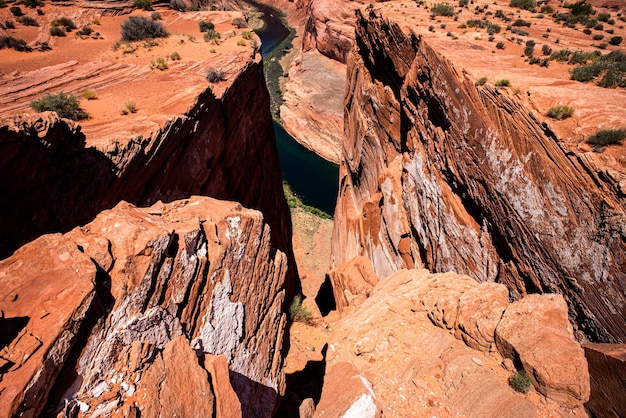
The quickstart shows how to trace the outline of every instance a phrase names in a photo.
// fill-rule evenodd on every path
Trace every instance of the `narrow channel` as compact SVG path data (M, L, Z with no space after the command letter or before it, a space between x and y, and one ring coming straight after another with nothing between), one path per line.
M325 160L301 145L275 121L274 127L283 180L288 183L293 193L299 197L308 205L318 208L331 215L333 214L335 207L338 190L338 166ZM280 46L288 38L291 33L280 18L280 12L266 5L250 0L245 0L263 13L264 28L255 32L261 38L262 44L261 51L265 60L271 59L273 51ZM267 71L264 76L268 77Z

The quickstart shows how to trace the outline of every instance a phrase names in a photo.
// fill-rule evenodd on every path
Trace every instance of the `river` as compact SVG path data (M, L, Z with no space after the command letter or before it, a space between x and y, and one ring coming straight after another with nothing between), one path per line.
M301 145L281 127L279 123L274 122L274 126L283 180L287 182L293 192L307 204L322 210L327 213L333 215L338 191L338 167L315 154ZM256 31L262 42L261 52L264 58L270 57L272 52L284 42L291 32L282 22L278 11L266 5L258 3L252 0L245 0L264 14L265 27L261 30Z

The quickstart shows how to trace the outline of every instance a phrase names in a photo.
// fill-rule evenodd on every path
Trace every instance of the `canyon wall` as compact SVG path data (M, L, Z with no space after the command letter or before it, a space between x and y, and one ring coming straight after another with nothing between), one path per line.
M99 214L93 222L64 234L46 235L20 248L14 255L0 263L0 275L3 329L11 330L3 338L0 356L2 375L0 382L0 411L3 416L53 416L62 408L68 413L76 406L87 416L139 408L142 415L153 416L170 412L180 416L203 415L217 407L214 398L231 393L230 382L238 396L244 416L271 417L285 386L281 352L287 317L282 311L287 263L285 255L270 245L270 229L260 212L242 208L240 204L203 197L191 198L141 209L125 202Z
M589 156L568 150L551 130L522 105L516 96L488 85L479 86L421 37L370 9L357 17L356 46L348 58L348 86L345 104L345 137L333 242L334 265L340 265L357 255L367 255L381 279L402 268L424 267L435 272L456 271L480 281L496 281L507 285L513 299L529 293L561 293L567 302L572 321L585 336L595 341L626 342L626 273L624 263L626 255L625 207L619 179L598 170Z
M291 222L287 205L283 195L281 176L269 108L269 96L265 85L260 54L256 54L240 70L223 93L217 97L209 86L202 92L184 115L174 117L150 135L129 138L114 137L104 146L89 146L80 126L49 113L17 117L0 128L0 228L3 232L0 254L6 257L21 244L44 233L67 230L90 221L99 212L125 200L141 206L148 206L159 200L171 201L196 194L237 201L246 206L263 212L271 228L272 244L288 255L289 267L288 294L295 294L299 288L291 247Z

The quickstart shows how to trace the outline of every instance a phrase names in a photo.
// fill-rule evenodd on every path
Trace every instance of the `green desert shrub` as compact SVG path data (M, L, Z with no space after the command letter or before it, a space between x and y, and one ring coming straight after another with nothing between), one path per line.
M5 24L6 29L15 29L15 25L13 21L11 20L6 20L4 24Z
M165 70L169 68L169 66L166 61L164 57L158 57L156 60L151 62L151 68L155 68L161 70L161 71Z
M311 311L307 307L302 304L302 298L300 295L296 295L291 303L289 308L289 312L291 320L297 322L301 322L310 325L313 323L313 317Z
M453 16L454 14L454 6L448 3L438 3L433 6L432 6L430 10L432 14L440 16Z
M50 28L49 32L51 36L62 37L66 36L66 32L63 27L59 26L54 26Z
M574 108L564 105L558 105L548 108L547 116L553 119L560 120L566 119L572 116L574 112Z
M207 81L211 83L217 83L223 81L225 78L224 72L221 70L213 68L210 68L207 73L206 76Z
M87 100L93 100L97 99L97 92L93 89L89 89L84 92L83 93L83 97Z
M87 36L91 35L94 31L90 26L86 25L80 30L76 32L79 35Z
M611 16L610 13L599 13L597 17L597 20L603 22L608 22Z
M40 25L39 24L36 19L33 18L28 16L23 16L22 18L21 16L18 20L21 24L25 26L30 26L37 27Z
M66 32L70 32L75 29L76 29L76 26L72 20L68 18L64 17L61 18L52 20L50 24L53 27L62 26L65 30Z
M122 39L126 41L133 41L163 37L167 37L169 34L161 23L144 17L131 16L121 25L121 31Z
M587 16L593 13L594 11L591 5L586 2L586 0L581 0L577 2L570 5L564 6L571 10L571 14L575 16Z
M246 22L243 18L238 17L234 19L231 22L232 25L240 29L245 28L248 26Z
M201 10L199 6L192 5L188 7L188 10L191 11L196 11L196 12Z
M592 145L597 146L604 146L608 145L621 144L626 137L626 129L622 128L616 129L601 130L597 132L593 135L588 138L586 142Z
M128 100L124 105L120 112L123 115L127 115L130 113L136 113L137 109L135 101L131 100Z
M23 11L22 10L19 6L11 6L9 10L15 17L20 17L24 15Z
M32 47L31 49L24 40L16 38L9 36L0 36L0 50L5 48L9 49L13 49L20 52L28 52L32 51Z
M609 41L609 44L617 46L618 45L620 45L623 40L624 39L620 36L613 36L615 37L611 37Z
M149 11L153 10L151 1L149 0L135 0L134 3L135 7L145 10Z
M169 5L171 9L177 10L178 11L183 12L187 10L187 7L185 3L181 0L171 0Z
M151 15L152 20L162 20L162 17L160 13L158 12L153 12Z
M40 7L43 5L43 1L41 0L23 0L20 2L26 6L26 7L33 8Z
M218 32L214 30L209 30L204 34L203 38L205 42L211 42L215 44L219 44L219 39L221 38L221 34Z
M178 52L174 52L170 55L170 59L172 59L174 61L181 60L181 56Z
M202 20L198 23L200 32L207 32L210 30L214 30L215 27L213 23Z
M537 6L537 4L536 0L511 0L510 5L510 7L513 7L521 9L528 10L534 12Z
M6 3L5 0L0 0L0 8L2 8L6 7Z
M89 116L80 106L75 96L61 92L55 95L49 93L40 99L32 101L30 104L31 108L39 112L48 111L55 111L60 117L68 119L77 120L87 119Z
M522 393L528 393L532 386L532 380L524 370L520 370L515 373L509 380L509 385L516 391Z
M532 58L534 54L534 52L535 42L532 40L528 40L526 43L524 51L524 55L525 55L530 58Z
M511 84L509 80L507 79L502 79L498 80L493 84L497 87L509 87Z
M487 77L481 77L475 84L478 86L483 86L487 81L488 80Z

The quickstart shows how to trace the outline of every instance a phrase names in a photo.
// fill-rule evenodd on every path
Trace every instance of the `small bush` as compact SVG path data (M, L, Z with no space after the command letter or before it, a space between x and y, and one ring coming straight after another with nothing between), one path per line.
M39 112L48 111L54 111L62 118L77 120L87 119L89 116L80 106L75 96L61 92L56 95L47 94L40 99L32 101L30 104L31 108Z
M162 17L160 13L158 12L153 12L151 15L152 20L156 21L158 20L162 20Z
M181 0L170 0L170 8L178 11L183 12L187 10L187 7L185 3Z
M595 30L602 31L604 28L602 24L599 23L597 24L592 28Z
M82 29L77 32L75 32L79 35L87 36L91 35L94 31L91 27L87 25L86 27L85 25Z
M514 7L534 12L537 6L537 4L536 0L511 0L510 5L510 7Z
M198 23L200 32L207 32L210 30L214 30L215 27L213 23L211 22L203 21L203 20Z
M591 35L592 33L591 29L585 28L583 31L583 33L587 35Z
M493 84L497 87L509 87L511 84L509 80L507 79L502 79L498 80Z
M13 21L9 20L6 20L5 23L6 29L15 29L15 25Z
M73 21L67 18L63 17L62 18L53 20L50 24L53 27L62 26L65 30L66 32L70 32L75 29L76 29L76 26Z
M92 24L96 25L100 25L100 21L98 19L94 19L93 21L92 19Z
M37 14L37 15L42 16L46 15L45 14L45 13L42 9L38 9L36 10Z
M237 45L240 46L246 46L246 41L242 39L241 39L237 41Z
M211 83L217 83L225 80L225 76L223 71L213 68L212 68L208 70L206 77L207 81Z
M191 11L196 11L196 12L201 10L200 7L193 5L192 5L188 7L188 10Z
M608 22L611 16L610 13L599 13L597 17L597 20L603 22Z
M120 111L122 115L126 115L130 113L136 113L137 109L135 101L131 100L130 100L125 103L123 108Z
M39 25L39 23L33 18L28 16L24 16L20 18L19 17L19 21L22 25L27 26L38 27Z
M469 3L469 0L459 0L459 7L467 7Z
M9 10L15 17L19 17L24 16L24 14L22 10L19 6L11 6Z
M57 26L55 26L50 28L49 32L51 36L62 37L66 36L66 32L63 27Z
M583 82L587 82L592 80L600 74L604 68L603 64L598 62L594 62L594 63L587 65L580 66L570 70L570 76L572 80Z
M497 43L496 46L497 49L504 50L506 48L504 42L501 41Z
M214 30L209 30L204 34L203 38L205 42L211 42L215 44L219 44L219 39L221 38L221 34L218 32Z
M161 23L144 17L131 16L121 25L121 31L122 39L126 41L133 41L163 37L167 37L169 35Z
M553 119L560 120L566 119L572 116L574 112L574 108L564 105L559 105L548 108L547 116Z
M447 3L438 3L433 6L430 8L431 13L437 16L453 16L454 14L454 8L451 4Z
M550 56L552 53L552 48L550 47L546 44L545 43L542 47L542 54L546 56Z
M231 22L232 25L240 29L245 28L248 26L246 21L242 18L238 17L234 19Z
M618 45L620 45L623 40L624 39L620 36L613 36L615 37L611 37L609 41L609 44L617 46Z
M475 84L478 86L482 86L487 83L488 78L486 77L481 77Z
M135 7L145 10L149 11L153 10L151 0L135 0L134 3Z
M529 27L531 26L531 23L522 19L516 19L512 24L512 26L519 27L524 27L522 26Z
M252 32L248 31L245 31L241 33L243 39L247 40L251 40L252 38Z
M434 32L434 28L435 29L433 25L430 25L428 29L430 32Z
M513 375L509 380L509 385L516 391L522 393L528 393L532 386L532 380L524 370L520 370Z
M289 310L290 317L292 321L306 323L304 324L310 325L313 323L313 319L311 311L309 309L302 305L302 298L300 295L296 295L290 305Z
M43 1L41 0L22 0L22 5L23 3L26 7L33 8L39 7L43 6Z
M181 60L181 57L179 53L178 52L174 52L170 55L170 59L172 59L174 61Z
M0 8L2 8L6 7L6 3L5 0L0 0Z
M526 43L524 53L527 57L532 58L534 54L534 52L535 42L532 40L528 40Z
M0 50L5 48L9 48L21 52L30 52L33 50L27 44L24 40L15 38L10 36L0 36Z
M565 6L571 9L571 14L575 16L587 16L593 13L593 9L591 5L586 3L586 0L581 0L577 2L572 4L573 5Z
M93 100L97 99L97 93L96 91L92 89L89 89L84 92L83 93L83 98L85 98L87 100Z
M601 34L597 34L593 36L593 40L598 41L604 39L604 35Z
M598 146L604 146L608 145L621 144L626 137L626 129L622 128L618 129L600 130L595 134L589 137L586 142L591 145Z
M168 69L169 67L164 57L157 57L156 62L154 61L151 62L150 67L154 69L154 68L158 69L162 71Z

